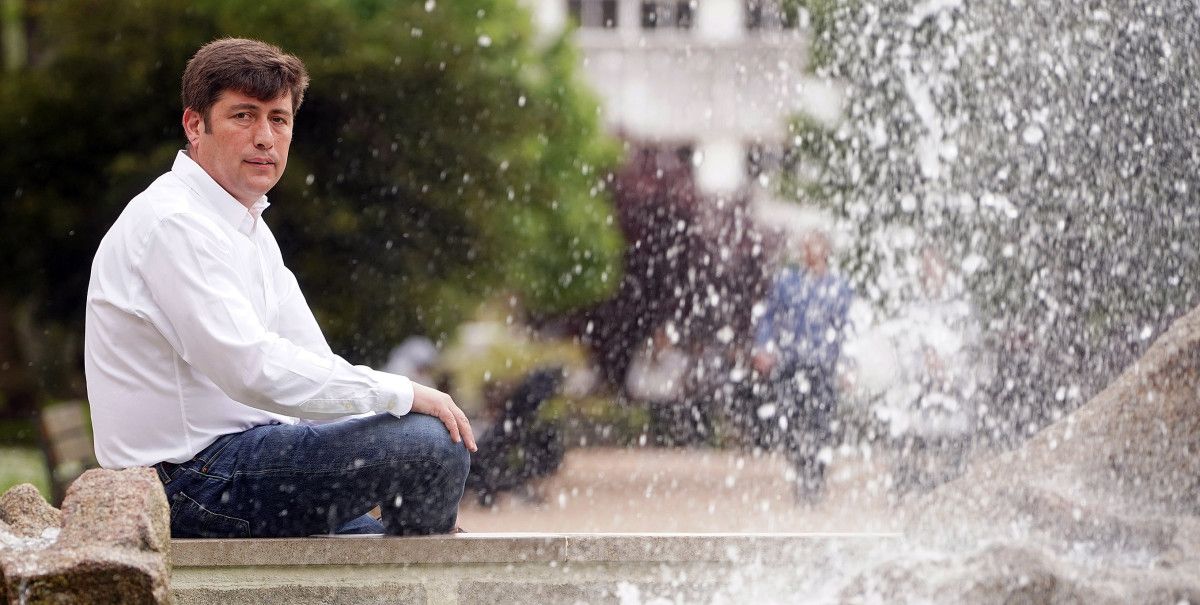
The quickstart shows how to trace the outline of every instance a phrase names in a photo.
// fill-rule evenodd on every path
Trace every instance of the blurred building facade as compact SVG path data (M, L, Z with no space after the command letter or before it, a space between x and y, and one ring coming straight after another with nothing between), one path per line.
M788 119L800 112L830 124L841 114L838 88L808 74L809 44L807 16L803 10L787 12L777 0L530 0L540 29L549 34L560 32L572 21L578 25L574 40L582 51L584 73L601 99L606 126L635 147L654 148L690 159L698 192L713 197L750 193L761 199L770 187L754 187L758 177L775 166L786 141Z
M689 356L689 383L708 398L688 398L706 409L722 405L730 372L744 364L740 356L750 328L754 303L760 299L770 276L768 269L778 239L822 224L821 217L793 202L775 201L777 188L771 179L790 143L788 122L800 113L828 125L837 122L841 112L838 88L813 76L809 68L810 32L807 14L792 0L528 0L540 31L550 38L569 28L581 55L583 76L599 98L603 121L609 131L627 144L626 164L614 174L612 189L617 218L628 242L623 279L614 298L578 318L608 380L621 385L634 355L661 328L676 334L672 342Z

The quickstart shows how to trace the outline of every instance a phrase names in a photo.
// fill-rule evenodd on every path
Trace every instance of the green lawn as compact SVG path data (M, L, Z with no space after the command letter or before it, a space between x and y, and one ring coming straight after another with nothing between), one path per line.
M50 493L48 477L45 467L44 459L40 451L34 448L0 447L0 493L7 491L10 487L22 483L32 483L40 490L44 497L49 497Z

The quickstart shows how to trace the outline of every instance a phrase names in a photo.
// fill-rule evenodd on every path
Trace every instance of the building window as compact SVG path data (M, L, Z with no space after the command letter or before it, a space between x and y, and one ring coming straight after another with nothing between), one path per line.
M767 30L796 29L808 15L799 0L748 0L745 2L746 28L752 30Z
M756 180L764 186L772 179L783 172L787 166L795 163L796 157L793 149L778 145L771 145L760 143L748 145L746 156L746 175L752 180Z
M569 16L582 28L615 28L617 24L617 0L568 0L567 4Z
M645 0L641 3L642 25L643 29L690 29L693 24L696 0Z

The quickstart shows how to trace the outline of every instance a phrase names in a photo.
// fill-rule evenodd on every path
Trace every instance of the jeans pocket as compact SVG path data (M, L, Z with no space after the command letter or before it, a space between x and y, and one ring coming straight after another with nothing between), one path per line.
M217 465L223 456L243 433L224 434L195 456L191 462L194 468L202 474L227 479L231 473L223 472Z
M174 495L170 512L172 537L181 538L250 538L250 521L211 511L184 493L179 492Z

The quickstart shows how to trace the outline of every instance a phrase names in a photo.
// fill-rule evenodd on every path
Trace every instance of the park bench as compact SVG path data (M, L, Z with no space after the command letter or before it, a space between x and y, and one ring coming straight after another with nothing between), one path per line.
M87 469L97 467L93 442L88 422L88 408L85 402L76 400L52 403L43 409L39 417L39 430L51 486L51 503L58 507L62 502L68 486Z

